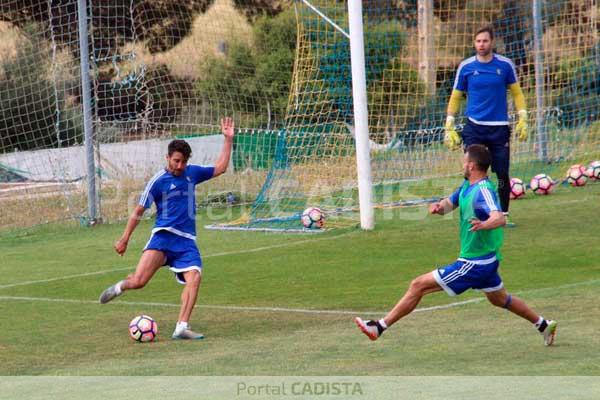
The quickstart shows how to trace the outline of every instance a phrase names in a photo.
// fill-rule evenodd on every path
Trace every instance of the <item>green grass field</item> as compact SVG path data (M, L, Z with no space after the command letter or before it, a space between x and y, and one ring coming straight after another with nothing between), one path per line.
M600 287L600 248L598 244L600 204L600 183L577 189L562 187L549 197L527 198L512 203L512 218L519 227L506 230L502 276L509 291L522 297L537 311L560 322L556 346L547 348L529 323L484 301L482 293L470 292L453 299L441 292L425 298L418 311L391 328L378 342L370 342L353 324L353 316L379 317L399 299L413 277L454 260L458 253L457 218L425 215L424 207L377 211L377 230L337 229L318 235L293 235L199 230L199 243L205 265L198 304L191 325L207 337L194 343L169 340L177 317L180 287L166 269L159 272L145 289L129 293L106 305L96 304L100 291L132 271L149 234L151 220L140 223L126 255L120 259L112 249L112 243L121 233L123 225L109 225L86 229L55 224L1 235L2 262L0 266L0 375L600 375L598 291ZM154 317L160 326L159 340L155 343L137 344L127 337L128 320L143 312ZM203 213L200 224L209 222Z

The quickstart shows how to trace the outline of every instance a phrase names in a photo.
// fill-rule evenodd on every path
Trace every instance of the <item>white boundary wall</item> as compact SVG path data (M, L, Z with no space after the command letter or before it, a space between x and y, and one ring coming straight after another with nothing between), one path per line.
M152 139L123 143L101 144L100 149L100 159L96 163L102 167L102 179L113 180L128 178L138 180L145 180L151 177L159 170L165 166L165 156L167 152L167 145L173 139ZM74 146L66 148L41 150L0 154L0 167L5 166L16 170L29 179L36 181L70 181L85 178L86 174L86 162L84 146ZM223 142L223 135L212 135L185 139L190 144L192 151L191 164L197 164L206 165L214 163L220 153Z

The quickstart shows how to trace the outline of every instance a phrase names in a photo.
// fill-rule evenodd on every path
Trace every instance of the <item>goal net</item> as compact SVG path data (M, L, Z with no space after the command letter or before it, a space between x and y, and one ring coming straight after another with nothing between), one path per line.
M172 0L87 0L93 135L98 217L108 221L126 217L146 181L163 166L167 143L173 138L188 139L193 151L191 163L210 164L217 158L222 142L218 119L232 115L237 126L230 171L198 188L199 205L210 206L213 228L302 230L299 215L307 206L321 207L328 216L328 226L356 224L358 206L350 46L348 38L347 2L335 0L212 0L194 1ZM600 158L600 78L599 3L594 0L544 0L536 18L531 2L474 0L363 0L363 11L369 136L374 202L379 206L415 204L448 194L460 182L461 152L449 152L442 143L447 103L459 62L473 54L473 34L484 23L495 27L497 52L513 60L528 104L530 140L511 143L511 174L526 181L542 171L560 180L567 166ZM87 198L79 40L76 0L56 2L0 0L0 229L15 228L57 220L78 220L88 224Z

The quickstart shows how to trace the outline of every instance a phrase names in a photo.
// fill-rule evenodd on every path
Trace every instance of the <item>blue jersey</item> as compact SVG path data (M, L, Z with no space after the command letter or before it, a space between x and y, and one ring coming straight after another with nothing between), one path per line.
M186 238L196 240L195 212L196 208L195 197L195 186L204 181L211 179L214 174L214 167L206 166L188 165L181 176L174 176L165 169L157 173L148 183L138 203L145 208L150 208L154 201L157 209L155 226L152 232L165 230Z
M508 124L507 87L518 81L515 67L511 59L493 53L493 59L485 64L477 60L476 55L465 60L459 65L453 88L467 93L467 103L465 115L474 123L481 125L495 126Z

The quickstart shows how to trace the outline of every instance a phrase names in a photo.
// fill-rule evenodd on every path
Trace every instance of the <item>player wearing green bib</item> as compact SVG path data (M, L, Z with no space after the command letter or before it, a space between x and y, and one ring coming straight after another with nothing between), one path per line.
M412 281L408 290L392 310L381 320L363 320L357 317L354 322L371 340L375 340L390 326L414 310L424 295L443 290L452 297L470 289L482 290L493 305L504 308L531 322L544 337L544 344L548 346L553 344L557 327L557 321L547 320L530 309L524 301L508 293L498 273L501 247L503 243L503 228L507 220L499 205L495 188L486 175L491 162L491 156L486 146L475 144L467 147L463 163L465 182L451 196L430 206L430 213L443 215L458 208L460 213L460 234L461 246L459 258L453 263L439 268L418 277Z
M502 246L504 233L502 229L493 229L473 231L471 222L477 220L485 220L487 215L492 212L499 211L496 203L495 188L487 177L471 185L467 179L463 184L449 199L453 205L462 205L459 207L460 217L460 237L461 245L460 258L476 259L485 256L495 256L500 261L499 249Z

